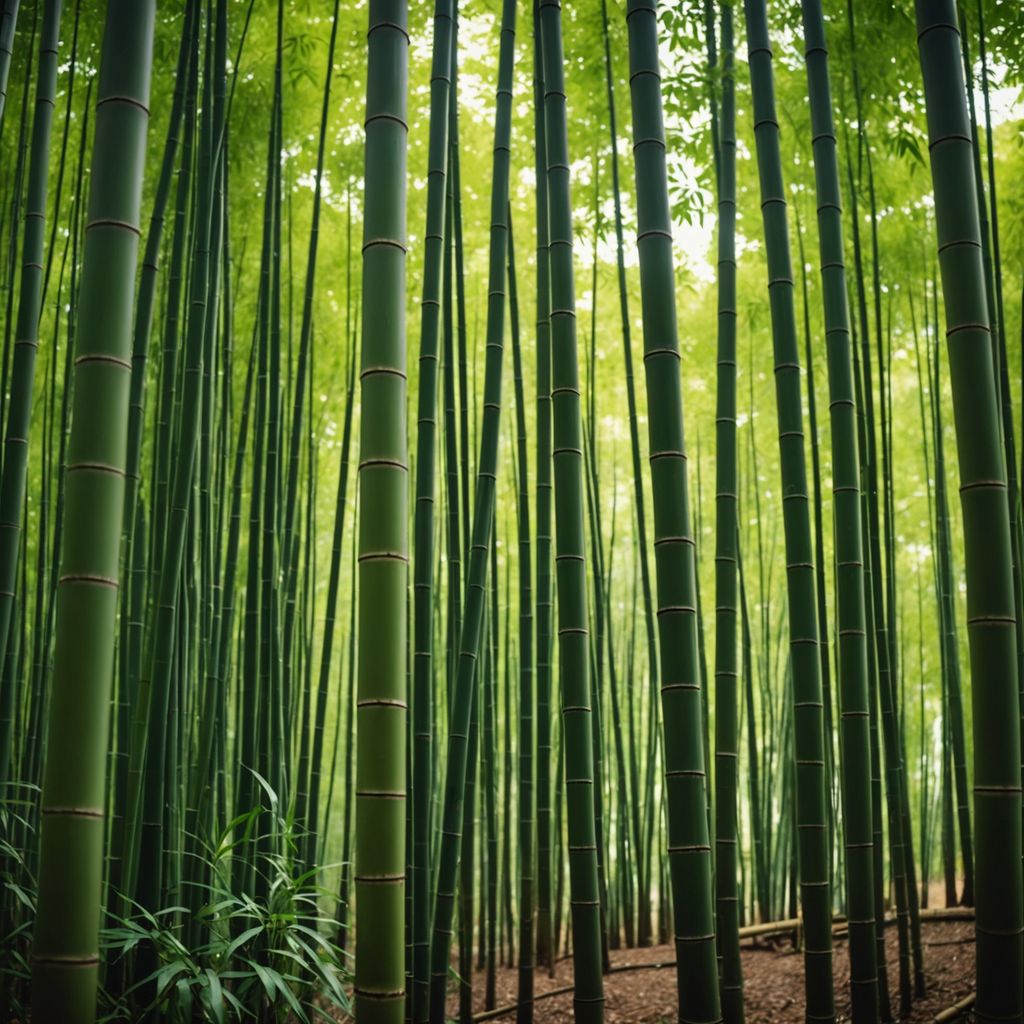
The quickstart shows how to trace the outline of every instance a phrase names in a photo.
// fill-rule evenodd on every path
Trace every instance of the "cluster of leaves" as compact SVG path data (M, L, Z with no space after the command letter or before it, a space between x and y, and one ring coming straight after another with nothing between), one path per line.
M335 907L336 896L315 883L321 869L297 870L292 854L296 840L294 821L279 814L276 799L271 799L271 832L253 835L268 811L259 807L231 822L217 842L203 850L212 882L205 886L208 900L195 916L177 904L151 914L131 900L113 901L129 908L126 914L111 914L99 936L105 963L98 1018L104 1024L117 1024L156 1014L174 1024L295 1021L308 1024L314 1019L335 1020L328 1010L349 1013L350 957L331 940L337 922L320 905ZM35 886L24 856L9 839L20 820L9 807L0 808L0 874L6 907L13 899L22 905L13 931L8 926L11 914L4 915L0 940L0 997L12 1019L22 1019L21 997L29 988L31 927L35 909ZM232 883L231 858L243 843L260 851L255 858L262 896L236 890ZM130 975L134 955L148 943L156 953L156 970L119 991L117 980Z
M34 919L36 904L36 887L18 837L31 835L31 826L21 811L25 803L38 797L38 787L27 784L7 782L6 798L0 802L0 1020L25 1019L25 1007L21 1005L21 994L26 991L30 970L31 923Z

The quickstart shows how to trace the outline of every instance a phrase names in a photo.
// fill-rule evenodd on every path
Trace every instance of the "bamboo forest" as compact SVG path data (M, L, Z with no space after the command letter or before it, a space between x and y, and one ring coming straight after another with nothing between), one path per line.
M881 1022L1024 1024L1024 440L1024 4L1005 0L0 0L0 1024L483 1024L873 1024Z

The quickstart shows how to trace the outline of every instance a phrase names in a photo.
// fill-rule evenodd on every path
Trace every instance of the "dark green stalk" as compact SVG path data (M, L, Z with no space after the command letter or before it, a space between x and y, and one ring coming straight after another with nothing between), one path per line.
M604 1017L600 893L596 846L591 683L590 679L584 525L583 460L576 327L571 190L561 10L557 0L539 0L544 72L544 101L546 144L546 179L549 204L552 362L551 393L553 436L552 451L555 515L555 557L558 598L559 674L562 698L574 972L574 1013L579 1024L600 1024Z
M4 0L0 11L0 131L2 131L3 119L6 101L8 80L20 0Z
M440 299L444 246L451 71L453 63L453 0L437 0L434 12L431 100L423 288L421 305L414 542L414 653L413 703L414 720L412 893L413 899L413 1022L422 1024L428 1020L430 903L429 842L432 748L433 599L435 456Z
M552 927L551 857L551 660L552 642L551 508L552 492L551 463L551 345L548 201L546 144L544 118L544 77L538 0L533 1L533 63L536 195L536 367L537 470L535 487L537 546L536 562L537 590L536 594L537 760L536 798L538 862L536 960L554 971L555 951Z
M58 49L62 0L46 0L39 42L38 70L33 117L19 289L13 360L10 372L10 400L7 410L3 465L0 480L0 664L4 663L11 623L12 606L20 554L28 468L28 460L43 287L43 265L50 158L50 141L58 71ZM9 750L0 750L0 777L5 776Z
M811 109L823 299L828 362L837 592L838 666L841 703L841 773L846 864L846 887L850 936L852 1017L856 1024L870 1024L878 1019L879 1011L875 942L870 725L864 582L864 552L861 513L861 484L851 347L851 329L845 272L840 185L824 18L820 0L802 0L806 63ZM819 575L819 609L825 598ZM821 495L816 465L816 494ZM827 747L831 751L831 729Z
M471 546L465 610L459 642L459 658L451 711L442 818L441 846L435 894L430 959L429 1017L433 1024L443 1024L451 929L462 827L470 717L475 688L478 655L481 650L488 554L492 541L501 399L510 162L511 119L516 0L503 0L495 122L488 277L487 340L483 415Z
M1024 899L1022 895L1020 832L1020 717L1010 529L1002 448L999 435L999 399L995 388L969 130L955 10L952 0L929 3L918 0L916 7L919 49L925 90L933 184L960 471L975 735L986 738L974 748L976 839L976 920L978 963L976 1015L980 1021L1019 1020L1024 1016Z
M357 913L354 1008L360 1024L401 1024L404 1020L404 928L407 690L406 677L408 542L407 494L405 276L408 37L406 0L371 0L369 16L366 121L361 380L361 414L359 478L357 734L359 742L355 792L356 820L355 884Z
M766 11L763 0L745 0L755 131L768 268L779 428L779 441L786 543L795 769L795 811L798 835L801 900L805 930L805 986L808 1017L821 1022L835 1019L832 967L831 906L821 674L818 644L815 577L810 534L800 375L786 206Z
M715 933L711 850L708 831L703 704L697 645L695 554L690 519L676 317L672 241L658 48L657 14L655 0L630 0L627 9L637 195L640 199L638 225L646 384L648 393L650 466L654 499L655 543L669 861L672 891L680 1021L713 1022L721 1018L719 989L715 966ZM730 969L727 984L731 990L736 980Z
M519 629L519 680L518 787L519 919L519 957L517 999L517 1024L529 1024L533 1021L534 957L534 749L533 624L528 460L525 399L523 385L514 245L510 216L509 227L508 272L516 422ZM506 815L511 813L510 803L505 802ZM506 689L510 687L511 679L506 677Z

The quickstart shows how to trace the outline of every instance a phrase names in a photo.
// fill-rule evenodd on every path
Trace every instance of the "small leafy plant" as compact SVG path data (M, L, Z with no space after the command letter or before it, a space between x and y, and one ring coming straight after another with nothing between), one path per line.
M157 1013L174 1024L296 1021L306 1024L317 1018L334 1020L329 1008L347 1015L350 1009L347 987L351 979L348 955L333 942L334 917L321 911L321 901L333 907L336 896L315 883L321 868L298 868L295 858L296 841L294 821L280 814L276 795L263 778L258 778L270 800L270 811L259 807L229 823L214 845L203 852L212 882L203 886L205 901L196 913L183 906L170 906L153 915L132 902L130 914L119 917L102 933L102 944L109 964L128 959L146 942L156 949L158 968L116 996L105 990L102 1021L113 1024ZM253 855L258 893L237 890L231 868L232 856ZM270 831L256 836L259 824L269 813Z

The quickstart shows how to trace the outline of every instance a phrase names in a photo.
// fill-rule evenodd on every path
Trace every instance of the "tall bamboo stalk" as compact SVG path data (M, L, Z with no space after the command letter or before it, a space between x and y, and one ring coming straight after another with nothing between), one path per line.
M977 1017L983 1021L1020 1019L1024 1014L1024 902L1022 891L1020 835L1020 717L1010 529L1005 474L981 248L980 232L956 13L952 0L918 1L916 7L919 52L924 82L940 267L942 275L965 534L965 559L975 735L986 738L974 748L976 848Z
M50 139L58 76L58 48L62 0L46 0L39 42L38 68L32 129L18 303L13 358L11 365L2 475L0 479L0 665L5 659L20 552L29 456L29 449L43 287L43 268L50 161ZM0 763L0 776L6 772L6 755Z
M495 121L488 276L487 330L484 402L465 607L459 644L459 659L451 706L442 816L441 846L438 864L430 954L429 1016L433 1024L443 1023L455 884L461 841L469 730L477 678L477 663L486 640L482 630L486 601L485 589L494 515L502 385L507 269L508 210L516 0L504 0L502 9Z
M853 1020L865 1024L878 1019L877 966L875 956L874 890L867 661L860 473L843 240L841 196L824 19L820 0L803 0L802 6L808 86L811 108L823 300L828 361L837 587L839 678L841 701L841 770L846 861L846 887L850 921L851 993Z
M407 694L406 690L407 588L408 562L405 291L408 32L406 0L371 0L369 11L364 202L359 515L357 734L355 857L356 923L355 1010L361 1024L400 1024L404 1019L404 929Z
M544 70L544 119L546 138L546 174L549 220L552 375L551 397L553 432L552 452L555 516L555 560L557 577L559 670L562 699L574 971L574 1012L580 1024L600 1024L604 1015L600 894L596 837L591 691L585 557L582 429L576 332L571 186L561 9L557 0L539 0Z
M413 902L413 972L412 1015L414 1024L425 1024L429 1015L429 937L430 923L429 836L432 765L433 612L435 449L437 406L438 353L449 140L448 135L453 49L453 0L440 0L435 4L431 85L431 106L423 288L421 306L414 540L414 570L413 711L414 717L412 898Z
M739 955L740 904L737 883L739 840L737 824L739 769L739 721L737 641L738 595L738 498L736 422L736 344L735 165L736 161L733 21L731 4L721 6L721 102L719 107L712 94L713 109L717 110L718 167L718 327L716 431L715 661L715 903L722 1013L727 1024L741 1024L744 1018L742 970Z
M669 860L671 874L679 1001L679 1021L716 1021L722 1016L716 972L711 850L708 831L701 680L697 660L695 551L691 530L684 441L672 249L672 224L669 200L658 50L657 10L654 0L630 0L627 8L638 213L638 231L644 335L644 359L649 412L650 465L654 500L656 565ZM723 230L725 253L731 236L727 225ZM736 980L730 969L727 985L732 990ZM720 310L730 311L724 291ZM722 286L727 289L732 281L727 275Z
M555 956L552 924L551 849L551 723L552 582L551 565L552 556L551 513L552 506L551 445L551 299L546 140L544 117L544 73L540 23L539 0L533 0L533 51L536 202L536 463L535 501L536 515L536 681L537 757L536 799L538 853L536 959L554 973Z
M779 427L780 466L786 539L787 583L793 700L796 814L801 901L806 932L804 952L807 1014L816 1020L831 1021L835 1015L832 970L831 895L826 796L822 688L818 644L815 577L810 533L799 359L797 345L787 215L766 8L763 0L745 0L748 47L754 105L754 121L768 269Z
M109 692L112 678L129 395L133 285L136 268L156 3L133 0L110 0L105 23L76 346L74 410L67 455L66 529L62 542L47 760L43 787L39 893L33 943L33 1020L43 1023L90 1024L95 1018L99 958L98 945L106 780Z

